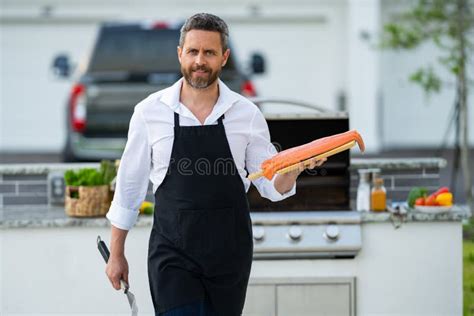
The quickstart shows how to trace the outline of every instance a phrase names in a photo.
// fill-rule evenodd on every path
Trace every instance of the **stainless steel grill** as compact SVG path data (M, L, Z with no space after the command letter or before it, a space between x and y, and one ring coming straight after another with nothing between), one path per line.
M279 202L274 203L261 197L253 186L249 191L248 196L251 209L251 216L253 224L254 246L254 259L261 259L340 258L354 258L362 247L361 234L361 220L358 212L350 210L350 151L345 151L329 158L322 168L316 169L309 173L302 173L298 179L296 195ZM315 113L293 114L265 115L268 124L272 140L277 147L282 150L303 144L319 138L347 131L349 127L349 120L346 112L333 112L302 104L306 108L313 108ZM261 106L266 100L256 100L257 105ZM273 99L270 103L276 103Z
M252 213L254 245L254 259L291 259L314 258L354 258L362 247L360 219L360 215L353 211L342 211L338 212L326 211L311 212L306 212Z

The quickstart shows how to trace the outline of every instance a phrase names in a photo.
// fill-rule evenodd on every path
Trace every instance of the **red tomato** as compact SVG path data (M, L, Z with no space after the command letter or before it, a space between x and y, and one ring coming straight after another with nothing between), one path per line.
M434 195L430 195L429 197L425 199L425 205L428 206L436 206L439 204L436 201L436 197Z
M421 198L417 198L415 201L415 205L421 205L421 206L425 205L425 199L424 197L420 197Z

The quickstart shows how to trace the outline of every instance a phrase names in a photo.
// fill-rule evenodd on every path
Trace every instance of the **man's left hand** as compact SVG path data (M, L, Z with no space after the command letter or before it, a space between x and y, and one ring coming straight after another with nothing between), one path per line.
M327 158L320 159L312 159L309 165L305 166L304 162L299 162L299 168L284 174L278 174L276 179L274 185L277 191L283 194L289 191L293 186L296 180L301 173L306 169L313 169L322 165L327 161Z

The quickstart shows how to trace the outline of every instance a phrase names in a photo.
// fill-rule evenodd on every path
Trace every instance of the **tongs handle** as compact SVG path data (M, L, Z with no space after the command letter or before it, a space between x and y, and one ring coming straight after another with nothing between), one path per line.
M103 240L102 241L99 235L97 238L97 243L98 249L104 260L107 263L109 259L110 255L110 253L107 246ZM120 282L120 284L123 291L124 289L124 293L127 293L129 287L128 283L121 279Z
M98 249L104 259L105 262L107 263L110 256L110 253L107 247L107 246L103 240L102 241L99 235L97 238L97 243Z

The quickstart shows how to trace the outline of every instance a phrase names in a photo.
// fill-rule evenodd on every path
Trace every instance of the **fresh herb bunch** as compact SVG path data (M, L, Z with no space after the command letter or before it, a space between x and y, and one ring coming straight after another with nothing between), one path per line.
M112 180L116 177L117 170L114 162L107 160L102 160L100 166L100 170L104 184L110 184Z
M85 168L77 170L67 170L64 175L66 185L73 186L89 186L108 185L113 180L116 175L116 169L114 163L110 161L102 160L100 165L100 169L90 168Z

